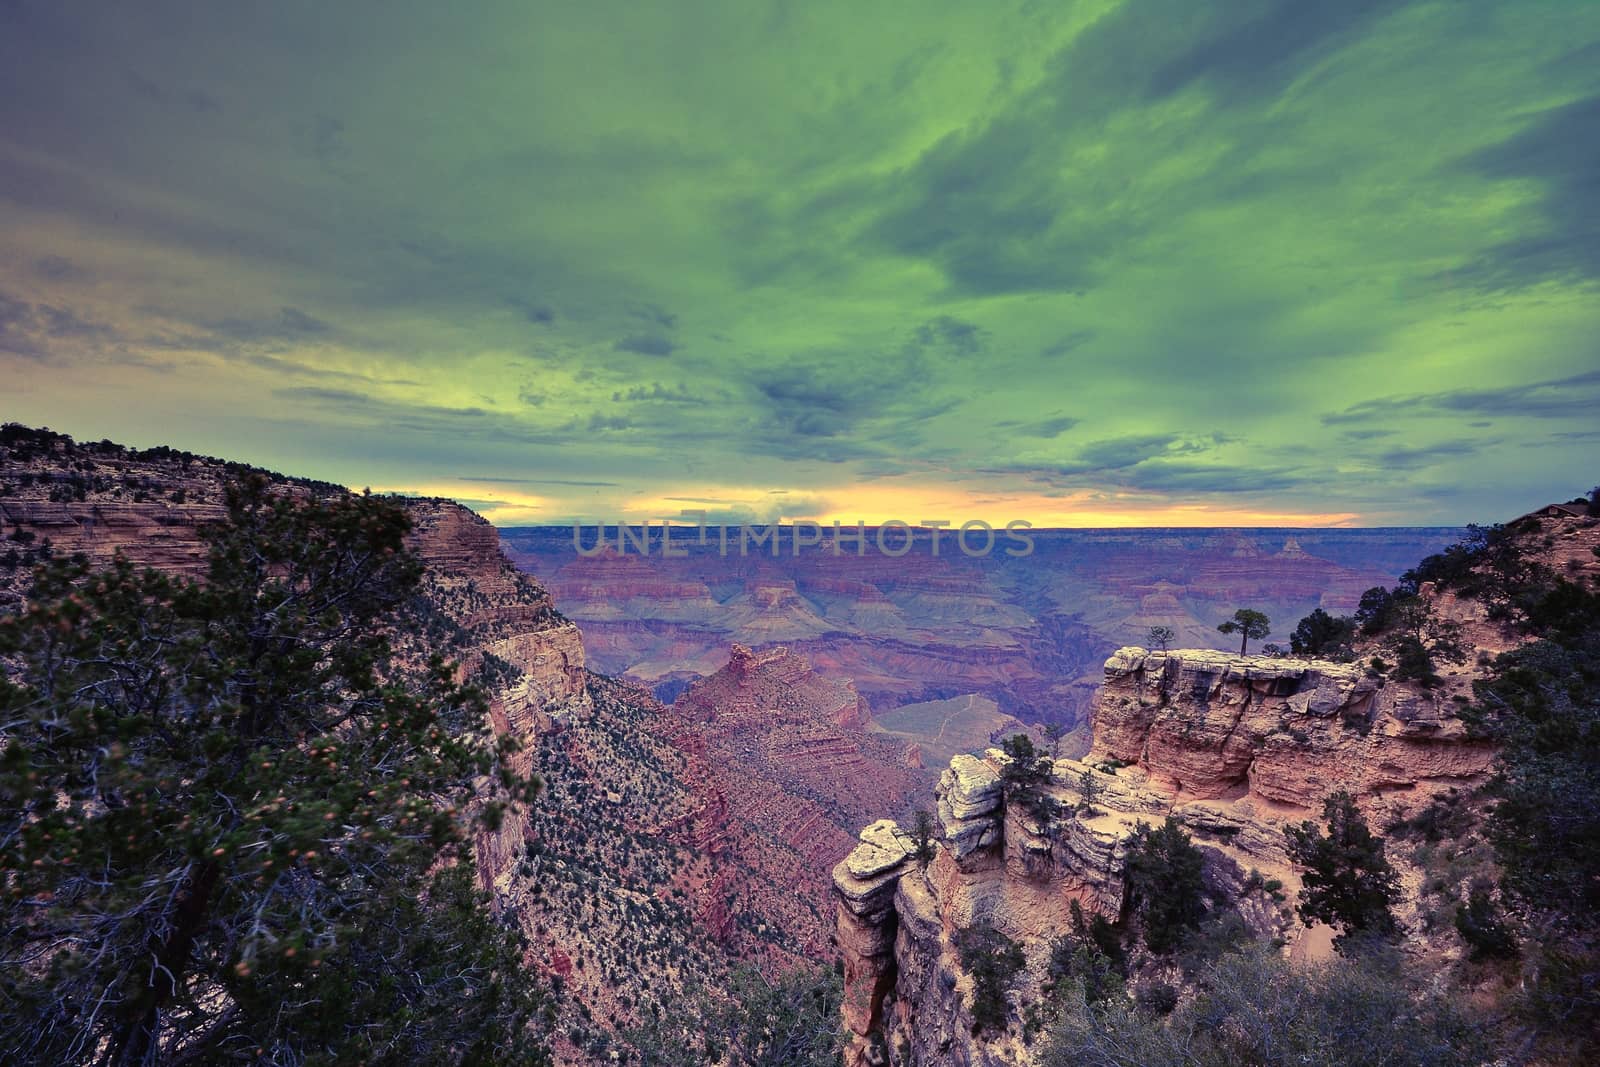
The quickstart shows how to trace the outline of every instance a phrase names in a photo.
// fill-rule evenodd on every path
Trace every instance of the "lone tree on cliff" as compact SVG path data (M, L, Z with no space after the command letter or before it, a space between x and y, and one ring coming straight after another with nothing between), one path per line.
M1171 627L1163 625L1150 627L1147 633L1147 646L1154 648L1158 647L1162 652L1166 652L1170 644L1176 637L1176 631Z
M920 869L925 869L937 855L936 842L937 830L933 814L927 808L919 808L915 814L911 833L913 848L910 854L918 863Z
M1017 804L1047 827L1057 814L1057 803L1044 789L1052 776L1053 762L1046 751L1035 746L1028 734L1018 733L1007 738L1002 745L1002 750L1009 758L1001 768L1000 776L1005 802Z
M1248 640L1262 638L1270 634L1270 620L1264 613L1251 609L1241 608L1236 610L1231 618L1219 624L1217 628L1219 632L1226 634L1241 633L1241 656L1247 653Z
M521 965L522 946L482 907L460 811L475 810L491 825L507 803L529 799L532 785L510 774L487 737L482 695L453 681L453 666L437 661L415 675L392 660L386 636L405 626L400 610L415 590L422 569L404 544L409 518L394 504L367 496L296 502L256 474L228 492L228 521L210 530L210 580L199 584L117 561L96 573L80 558L41 567L26 608L0 626L0 975L0 1049L9 1062L133 1065L260 1059L264 1062L545 1063L526 1026L541 1002ZM483 776L499 795L479 802L470 783Z
M1372 833L1348 792L1339 791L1325 800L1324 813L1328 829L1326 837L1310 820L1285 830L1290 858L1304 870L1298 910L1303 920L1323 922L1341 929L1333 944L1342 949L1352 939L1365 935L1392 936L1399 928L1390 908L1399 896L1398 877L1386 859L1384 841Z

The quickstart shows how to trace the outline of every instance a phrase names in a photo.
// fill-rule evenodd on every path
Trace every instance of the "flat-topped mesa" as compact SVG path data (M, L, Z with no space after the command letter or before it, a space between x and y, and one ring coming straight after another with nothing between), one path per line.
M1183 799L1251 799L1315 810L1326 796L1340 788L1387 809L1418 808L1444 788L1478 784L1487 776L1493 756L1492 745L1470 737L1445 697L1413 684L1389 682L1358 665L1303 659L1236 655L1208 650L1153 651L1125 646L1106 660L1104 683L1093 700L1093 746L1086 762L1132 764L1147 774L1151 785Z

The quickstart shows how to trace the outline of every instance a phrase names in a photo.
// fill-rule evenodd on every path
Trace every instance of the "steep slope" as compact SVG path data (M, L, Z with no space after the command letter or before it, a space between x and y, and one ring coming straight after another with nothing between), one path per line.
M690 687L673 705L668 719L674 742L695 759L691 777L705 804L695 832L717 875L702 891L702 910L719 933L745 957L764 953L776 960L830 960L833 927L827 871L853 847L852 829L872 812L903 810L930 777L908 760L905 746L862 731L863 701L849 683L820 676L805 659L781 647L757 653L735 644L724 667Z
M663 710L648 694L589 673L581 634L540 585L501 555L495 528L460 505L440 500L409 500L412 548L427 568L410 615L415 628L395 635L398 650L416 659L441 652L489 693L492 727L521 741L521 769L536 771L546 782L545 798L526 816L513 816L475 842L480 876L498 908L529 934L528 961L564 992L552 1029L558 1058L567 1063L593 1063L615 1045L614 1030L662 1007L690 984L717 988L731 960L693 913L692 901L712 875L686 824L702 804L690 785L690 760L659 735ZM82 446L61 435L8 426L0 440L0 612L24 596L33 563L52 554L81 553L102 564L118 552L135 562L199 578L205 571L206 549L198 528L226 517L222 493L230 477L267 473L281 493L328 494L346 490L165 449L136 452L106 442ZM729 876L738 883L748 875L735 867Z

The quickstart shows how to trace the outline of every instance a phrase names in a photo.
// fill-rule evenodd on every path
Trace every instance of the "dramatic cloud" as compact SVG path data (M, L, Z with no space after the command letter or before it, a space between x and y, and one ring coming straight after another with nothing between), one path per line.
M552 5L486 0L470 13L426 3L256 4L9 0L0 9L0 415L141 445L163 442L349 483L469 496L500 521L620 518L701 499L720 514L1110 521L1458 522L1503 517L1594 484L1600 376L1600 6L1575 0L1345 0L1115 0L936 2L895 10L840 1Z

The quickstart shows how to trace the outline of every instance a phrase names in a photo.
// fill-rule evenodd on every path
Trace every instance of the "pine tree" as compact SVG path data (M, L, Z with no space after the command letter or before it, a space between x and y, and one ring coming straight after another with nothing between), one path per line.
M487 915L475 883L463 811L491 824L509 804L531 800L533 785L512 775L487 737L482 694L454 683L452 666L437 660L415 673L398 664L388 644L422 570L403 542L409 519L395 504L368 496L302 500L273 490L256 474L228 491L228 521L209 530L210 578L202 584L136 568L123 557L96 573L81 558L41 568L26 608L0 622L0 738L0 954L0 1056L12 1062L129 1064L204 1062L257 1055L267 1062L541 1062L526 1026L540 999L522 971L516 937ZM497 794L479 805L473 779L484 778Z
M1141 918L1146 944L1153 953L1162 954L1176 949L1206 915L1203 874L1204 857L1175 819L1170 815L1159 829L1141 824L1131 837L1126 863L1126 873L1129 908Z
M1323 807L1328 829L1326 836L1310 820L1285 830L1290 858L1304 870L1298 910L1303 920L1323 922L1341 929L1334 943L1341 949L1360 936L1391 936L1399 928L1390 908L1399 897L1398 877L1386 859L1384 842L1371 832L1349 793L1340 791L1327 798Z

